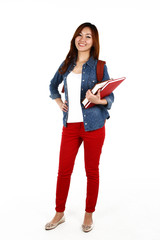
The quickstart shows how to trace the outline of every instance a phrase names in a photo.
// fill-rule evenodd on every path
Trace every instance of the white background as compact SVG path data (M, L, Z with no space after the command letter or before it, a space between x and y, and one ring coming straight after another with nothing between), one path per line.
M1 107L0 128L1 163L0 172L1 193L0 204L0 217L1 239L37 239L41 240L56 239L82 239L155 240L160 240L160 181L159 126L159 84L160 78L159 69L160 53L159 44L160 40L158 23L160 19L157 1L85 1L41 1L13 1L1 0L0 5L0 100ZM126 76L126 80L115 91L115 100L110 111L111 118L106 122L106 137L102 152L100 163L100 186L98 200L93 218L95 229L86 235L81 230L85 209L86 183L83 154L83 145L81 145L76 159L66 206L66 222L51 231L44 231L44 225L53 218L55 211L55 196L59 154L62 126L62 113L55 101L50 98L49 85L52 78L69 51L71 39L77 27L86 20L96 25L99 31L100 43L100 54L99 59L106 61L110 77L114 78Z

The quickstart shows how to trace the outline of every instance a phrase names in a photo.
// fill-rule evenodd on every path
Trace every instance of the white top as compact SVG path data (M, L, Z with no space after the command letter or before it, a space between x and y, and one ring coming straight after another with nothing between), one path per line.
M80 101L81 97L81 79L82 75L81 73L77 74L72 71L67 75L67 79L68 97L69 104L68 113L68 118L67 122L83 122L83 118L81 105Z

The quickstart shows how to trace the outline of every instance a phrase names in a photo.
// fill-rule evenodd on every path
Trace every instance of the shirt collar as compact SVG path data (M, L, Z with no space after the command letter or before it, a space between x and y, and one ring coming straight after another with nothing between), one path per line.
M87 62L84 64L88 64L91 68L93 66L95 61L96 61L93 57L92 55ZM73 63L74 61L74 66L76 64L76 60L77 58L75 56Z

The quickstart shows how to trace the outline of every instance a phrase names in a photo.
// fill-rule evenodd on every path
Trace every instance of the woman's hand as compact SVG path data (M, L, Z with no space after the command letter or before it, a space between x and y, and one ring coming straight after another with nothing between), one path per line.
M92 94L91 90L89 89L86 93L86 97L88 100L89 101L92 103L97 104L101 104L100 92L100 88L98 91L96 95Z
M92 94L91 90L89 89L86 93L86 97L91 103L98 104L106 105L107 104L107 100L104 98L105 99L101 99L100 94L100 88L98 91L96 95Z
M64 103L63 102L61 99L62 98L56 98L55 100L56 102L59 106L62 111L67 112L68 111L68 107L66 103L67 103L66 99Z
M65 100L64 104L63 102L59 105L61 110L65 112L69 111L68 110L67 101Z

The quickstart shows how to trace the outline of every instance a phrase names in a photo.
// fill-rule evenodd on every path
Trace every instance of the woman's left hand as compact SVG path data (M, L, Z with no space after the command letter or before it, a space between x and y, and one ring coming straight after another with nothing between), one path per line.
M100 88L98 91L96 95L92 94L91 90L89 89L86 93L86 97L88 100L89 101L92 103L96 104L100 104L101 100L100 95Z

